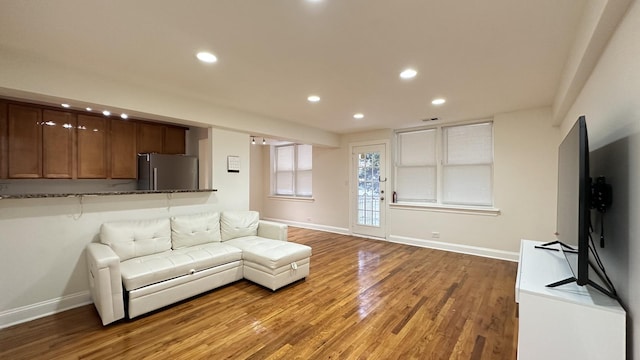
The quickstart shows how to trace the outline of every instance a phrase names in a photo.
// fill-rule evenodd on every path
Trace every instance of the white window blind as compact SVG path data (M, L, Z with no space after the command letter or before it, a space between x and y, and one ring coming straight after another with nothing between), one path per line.
M396 189L398 196L398 201L429 202L435 202L437 186L436 133L435 129L407 132L398 134L398 150L396 168Z
M279 146L275 147L274 176L274 195L312 197L312 145L302 145L294 144L289 145Z
M492 122L485 123L440 127L410 131L398 131L396 139L395 189L398 202L434 203L462 205L493 206L493 151Z
M487 206L492 205L492 179L493 157L492 124L487 123L447 127L443 128L443 204L481 205Z

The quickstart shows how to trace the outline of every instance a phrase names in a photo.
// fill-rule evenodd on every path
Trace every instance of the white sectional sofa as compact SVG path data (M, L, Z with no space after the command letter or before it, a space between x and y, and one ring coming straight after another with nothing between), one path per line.
M160 219L106 223L102 225L99 236L100 242L89 244L86 251L90 283L91 296L104 325L128 316L132 318L229 283L245 278L274 291L279 288L308 276L311 250L308 246L287 241L287 225L260 220L257 211L225 211L204 213Z

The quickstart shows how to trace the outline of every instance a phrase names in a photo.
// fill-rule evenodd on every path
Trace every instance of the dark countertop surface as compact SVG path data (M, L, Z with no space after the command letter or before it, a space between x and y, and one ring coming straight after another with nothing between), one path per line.
M51 198L70 197L93 196L131 195L150 194L161 194L184 193L216 192L218 189L198 189L196 190L141 190L119 191L72 193L42 193L20 194L0 194L0 199L11 199L34 198Z

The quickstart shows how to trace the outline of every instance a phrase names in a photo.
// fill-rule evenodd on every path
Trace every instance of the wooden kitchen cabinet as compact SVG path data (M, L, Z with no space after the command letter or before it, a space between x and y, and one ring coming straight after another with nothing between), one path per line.
M137 153L163 153L164 129L163 125L139 122L137 125Z
M89 179L106 179L108 174L107 152L108 126L107 119L102 117L82 115L78 115L77 124L77 177Z
M44 110L42 114L42 150L43 166L42 173L44 178L72 179L76 177L76 148L75 144L76 136L76 115L72 113L62 111Z
M42 111L38 108L12 104L8 104L7 132L8 178L38 178L42 177L42 130L41 119Z
M164 136L164 144L163 153L168 154L185 154L185 129L180 127L170 126L166 126Z
M135 179L137 176L137 146L136 123L122 120L112 119L110 126L110 139L111 143L110 160L110 177L114 179Z
M7 164L8 160L7 141L8 141L7 132L7 110L7 103L3 102L0 102L0 179L6 179L8 176L8 168Z

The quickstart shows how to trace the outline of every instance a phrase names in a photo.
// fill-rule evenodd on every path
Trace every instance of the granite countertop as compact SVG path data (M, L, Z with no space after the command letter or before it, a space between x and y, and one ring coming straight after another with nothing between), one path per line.
M185 193L193 193L214 192L218 189L198 189L196 190L140 190L120 191L98 192L72 193L42 193L20 194L11 195L7 194L0 194L0 199L12 199L35 198L50 198L71 197L94 196L130 195L151 194L162 194Z

